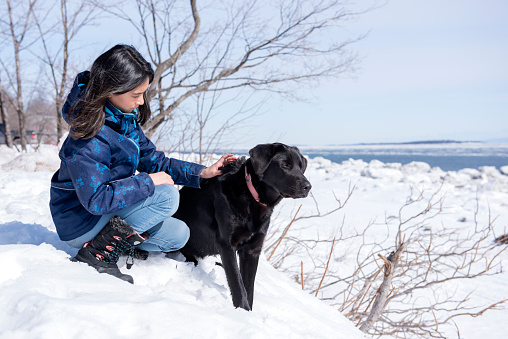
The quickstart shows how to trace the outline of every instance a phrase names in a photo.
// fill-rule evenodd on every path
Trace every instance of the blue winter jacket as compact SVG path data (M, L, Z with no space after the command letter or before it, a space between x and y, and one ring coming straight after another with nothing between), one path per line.
M205 167L200 165L165 157L163 152L157 151L155 146L144 134L136 121L137 110L130 113L124 113L117 109L108 101L105 107L106 117L104 126L94 137L87 139L74 139L68 136L59 153L61 161L60 169L55 173L51 181L50 200L50 209L57 232L61 240L66 241L74 239L91 230L103 214L109 214L137 203L152 195L154 191L154 184L148 174L162 171L168 173L177 185L199 187L199 175ZM62 111L64 119L68 122L68 112L84 92L88 81L89 71L78 74Z

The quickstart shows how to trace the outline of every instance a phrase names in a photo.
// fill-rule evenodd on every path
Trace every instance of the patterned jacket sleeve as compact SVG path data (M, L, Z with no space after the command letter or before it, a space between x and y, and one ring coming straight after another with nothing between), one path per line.
M87 140L76 140L68 147L63 161L68 168L68 171L77 193L78 198L87 211L93 214L98 215L113 213L121 209L132 205L147 198L154 193L155 186L147 173L141 173L122 179L112 181L110 165L111 159L111 152L109 148L109 144L103 139L95 137Z
M139 136L140 154L140 160L138 170L140 172L154 173L163 171L169 174L177 185L189 186L196 188L200 188L200 172L207 167L194 163L166 157L164 153L160 151L157 151L155 145L141 132Z

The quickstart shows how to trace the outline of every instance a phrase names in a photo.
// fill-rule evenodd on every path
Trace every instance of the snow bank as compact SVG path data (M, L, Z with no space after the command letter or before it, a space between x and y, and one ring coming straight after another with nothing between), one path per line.
M3 265L0 277L0 338L52 338L56 337L97 338L170 337L193 338L359 338L363 335L334 308L303 292L293 277L277 271L262 257L258 273L254 311L247 312L233 308L223 270L215 264L215 258L206 258L196 267L183 261L178 255L168 258L154 254L145 262L137 261L131 271L136 283L131 285L109 276L100 274L83 264L71 263L68 259L77 252L58 240L49 212L49 180L59 164L56 146L49 146L22 155L0 145L0 197L0 261ZM375 232L368 241L376 243L386 238L384 220L396 215L412 191L438 192L446 198L443 216L427 227L464 227L465 231L473 225L473 215L482 223L492 219L497 236L505 233L508 223L508 166L501 167L500 171L493 167L446 172L425 163L415 162L406 165L349 159L339 164L319 157L310 160L306 174L313 186L312 197L297 200L285 199L274 212L272 228L287 226L301 203L300 216L329 211L337 207L337 199L344 203L349 189L354 188L354 192L339 216L334 214L318 219L301 220L292 227L287 236L314 239L328 239L339 232L354 233L373 223ZM478 318L456 318L460 330L471 338L480 338L488 332L490 339L503 339L508 331L506 307L501 306L500 310L490 311ZM473 291L471 298L485 305L505 298L507 273L502 272L497 275L457 286L458 290ZM331 268L347 269L355 265L356 246L337 248L337 258L330 263ZM303 260L306 268L310 266L306 259L298 257L287 261L282 271ZM500 260L508 260L508 253L503 253ZM328 246L322 253L326 261Z
M508 166L502 166L500 169L502 174L507 175L508 177Z
M318 300L298 290L284 277L263 260L260 266L254 312L232 308L224 271L216 266L213 257L203 261L199 266L155 255L145 262L137 262L131 271L137 284L132 285L105 274L99 274L85 264L77 264L69 261L69 255L49 244L43 243L39 245L0 245L0 256L4 273L0 279L2 311L0 318L0 337L7 338L147 338L155 337L188 338L281 338L289 336L297 338L362 338L361 334L348 321L335 311Z
M341 246L334 249L334 255L330 263L329 272L339 272L345 277L357 267L358 251L362 243L383 248L387 245L393 246L393 235L401 207L421 192L425 197L424 201L433 194L443 198L442 212L437 219L426 220L425 227L429 230L460 229L465 235L475 231L475 218L480 228L492 221L496 236L506 234L508 227L508 176L504 173L506 166L500 172L494 167L485 166L478 169L463 169L459 171L444 171L439 168L432 168L427 163L415 162L405 165L397 163L383 163L376 160L369 162L351 159L338 164L323 158L318 157L310 159L306 175L313 184L311 201L284 201L281 205L279 214L274 214L273 223L283 229L302 203L299 218L317 214L327 216L311 219L303 219L292 225L286 237L302 239L319 239L346 238L362 232L368 225L372 225L368 234L356 241L341 241ZM495 271L499 274L480 279L464 280L452 285L450 290L441 289L443 299L451 295L460 298L470 293L469 302L480 307L486 307L492 303L506 299L506 287L507 273ZM508 331L508 325L505 321L508 311L502 304L497 310L490 311L478 318L464 317L454 319L461 334L471 338L481 338L488 332L490 338L505 338ZM325 243L319 248L306 249L298 253L304 257L306 252L312 252L308 257L287 258L282 268L288 271L298 272L302 260L304 267L314 267L316 260L326 263L330 249L330 243ZM337 289L330 288L320 292L322 298L331 298L343 289L336 284ZM339 213L325 215L348 199L348 193L352 188L354 192ZM455 331L452 326L438 328L448 337L456 337ZM498 262L508 261L508 250L498 257ZM412 216L415 211L409 208L404 211L405 218ZM432 298L424 295L417 302L425 303ZM325 278L325 284L334 282Z
M134 277L136 284L132 285L105 274L100 274L85 264L69 262L77 250L58 240L49 212L49 180L59 164L56 147L18 155L2 147L1 152L0 193L2 200L0 208L0 260L2 267L0 278L0 338L230 338L362 338L363 334L336 310L303 291L289 278L277 271L263 258L260 263L256 285L256 294L253 312L233 308L224 270L215 264L216 258L206 258L196 268L177 254L168 259L163 254L152 254L147 261L137 261L129 272L124 266L125 257L120 259L120 268Z
M41 145L36 152L32 148L27 152L18 153L4 146L0 150L1 155L4 163L0 162L1 168L4 171L24 171L28 172L43 171L55 171L58 169L60 161L56 147L51 145ZM3 151L5 150L9 150L5 152L5 157Z

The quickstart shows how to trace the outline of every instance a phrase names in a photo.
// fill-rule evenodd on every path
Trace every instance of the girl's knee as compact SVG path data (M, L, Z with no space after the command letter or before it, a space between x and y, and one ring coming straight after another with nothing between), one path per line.
M190 230L188 226L182 221L176 219L174 219L180 221L178 222L173 224L174 228L174 239L172 242L173 248L170 250L175 251L176 251L184 247L185 245L188 241L190 237Z
M185 246L190 236L190 229L183 221L173 218L169 218L160 225L159 225L157 229L154 228L150 230L151 234L150 238L145 242L137 247L149 251L158 251L169 252L176 251Z
M180 198L178 189L172 185L160 185L155 188L156 199L157 203L164 212L166 216L170 217L177 211L179 204L179 198Z

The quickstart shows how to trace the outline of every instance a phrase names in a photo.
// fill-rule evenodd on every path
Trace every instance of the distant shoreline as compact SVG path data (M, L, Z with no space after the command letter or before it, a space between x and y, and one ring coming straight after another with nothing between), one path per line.
M422 141L400 142L394 142L372 143L364 143L350 144L353 145L363 145L367 146L376 145L421 145L448 144L454 144L475 143L486 143L482 141L467 141L445 140L424 140L426 141ZM329 145L332 146L334 145Z
M484 140L480 141L474 140L467 141L449 140L428 140L401 142L369 142L361 143L339 144L314 145L308 144L292 144L295 146L303 148L313 148L315 149L333 147L343 147L366 146L393 146L416 145L435 145L472 144L482 145L489 144L508 144L508 138L506 139Z
M413 162L424 162L433 167L438 167L446 171L455 171L466 168L477 169L484 166L493 166L498 169L508 165L508 143L497 143L466 141L437 140L439 141L419 141L399 143L365 143L352 145L298 146L302 153L310 158L321 157L339 164L350 159L368 161L378 160L384 163L396 163L407 164ZM249 150L241 149L233 151L238 155L243 154L247 155Z
M508 140L504 142L482 141L466 141L444 140L430 140L428 141L394 142L365 143L347 144L331 144L323 145L301 144L288 144L288 145L297 147L302 151L324 151L339 150L366 149L371 147L374 149L409 149L413 147L421 149L424 148L434 149L475 148L495 148L508 149ZM250 148L240 147L228 147L230 148L219 149L215 151L219 153L230 152L232 151L236 153L247 153ZM255 143L251 146L254 147Z

